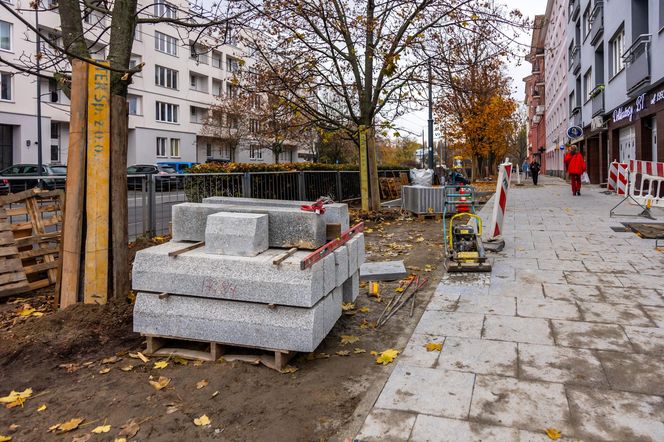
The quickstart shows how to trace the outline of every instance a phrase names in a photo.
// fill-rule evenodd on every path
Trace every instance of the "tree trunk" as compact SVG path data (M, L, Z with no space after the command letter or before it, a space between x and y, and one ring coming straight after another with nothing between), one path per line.
M370 205L371 211L379 211L381 202L380 199L379 186L378 171L377 167L376 144L375 129L372 123L367 129L367 141L369 176L370 200Z
M111 195L110 207L111 219L111 280L112 286L109 292L109 298L114 298L119 301L125 300L130 290L129 276L128 235L127 172L128 116L128 107L125 97L117 96L112 96L111 107L111 162L110 167L111 175L110 179Z
M122 69L128 69L134 39L136 23L136 18L137 0L116 0L113 5L113 10L111 24L110 40L108 58L112 67ZM116 72L112 72L111 79L111 94L120 96L126 98L129 81L123 78L123 74Z

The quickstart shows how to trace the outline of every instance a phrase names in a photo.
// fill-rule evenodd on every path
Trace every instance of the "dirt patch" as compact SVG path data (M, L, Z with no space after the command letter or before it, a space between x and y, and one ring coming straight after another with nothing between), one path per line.
M179 440L238 440L304 441L336 439L346 432L359 404L375 382L380 382L391 366L378 366L370 352L396 348L411 334L442 274L442 224L433 220L411 220L395 212L366 220L368 260L403 259L409 269L429 277L430 281L418 296L413 317L409 317L409 308L403 308L382 329L371 328L399 283L381 283L382 302L368 297L366 288L362 288L354 310L343 316L315 353L298 355L291 363L298 371L283 374L264 367L235 362L220 362L182 365L172 358L165 369L154 369L154 363L167 358L151 358L147 364L128 355L144 348L143 338L132 332L132 305L124 301L104 306L77 305L58 312L51 311L48 305L48 293L12 304L0 304L0 397L14 390L33 389L32 397L21 407L0 410L0 434L13 436L16 441L69 440L105 423L111 425L107 440L118 437L120 427L132 418L140 421L140 429L134 440L166 441ZM46 433L49 427L73 418L86 418L80 428L62 437ZM17 315L25 302L44 311L41 317ZM171 378L169 385L159 392L149 384L150 376ZM210 418L211 426L197 427L192 421L204 414ZM341 335L356 335L360 340L349 345L341 345ZM198 390L196 383L207 379L208 385ZM45 411L36 411L41 404L47 404ZM101 360L116 356L115 362Z

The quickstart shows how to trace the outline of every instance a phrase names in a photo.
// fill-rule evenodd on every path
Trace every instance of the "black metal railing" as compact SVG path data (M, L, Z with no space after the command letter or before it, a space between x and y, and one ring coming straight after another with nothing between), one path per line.
M623 55L623 59L626 66L626 84L628 95L634 94L639 91L642 87L650 83L650 45L652 37L651 34L642 34L637 37L632 45L627 49Z
M595 4L591 13L591 21L590 40L592 45L597 44L600 40L603 34L604 27L603 16L604 18L603 9L603 2L598 0Z

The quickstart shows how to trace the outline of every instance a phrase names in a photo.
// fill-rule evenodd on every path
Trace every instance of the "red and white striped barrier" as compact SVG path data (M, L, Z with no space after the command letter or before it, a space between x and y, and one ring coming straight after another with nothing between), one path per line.
M504 163L499 165L499 170L496 189L496 195L489 232L489 240L494 240L502 234L502 228L510 182L512 167L512 163Z
M619 195L627 195L629 190L629 165L625 163L618 163L617 187L616 192Z
M629 169L631 173L629 191L633 199L645 206L649 206L664 207L664 163L660 162L656 162L635 160L630 160L630 165Z

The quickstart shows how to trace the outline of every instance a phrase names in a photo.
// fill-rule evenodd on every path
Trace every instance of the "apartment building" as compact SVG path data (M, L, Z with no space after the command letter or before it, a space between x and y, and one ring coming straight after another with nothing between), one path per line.
M567 58L567 12L568 0L548 0L545 15L542 31L544 42L544 54L546 69L544 73L544 81L546 93L544 103L546 126L546 135L545 154L548 175L563 176L564 168L563 163L565 144L568 140L567 133L569 116L567 86L568 65Z
M132 67L145 62L142 73L133 77L128 96L130 117L129 122L128 164L142 164L163 161L181 161L204 162L210 159L241 162L275 162L270 150L258 148L249 137L234 148L224 139L206 135L204 124L210 106L225 96L237 93L237 86L230 80L242 64L251 65L251 60L240 43L231 38L227 44L211 49L181 39L177 29L168 24L161 23L153 25L140 24L136 31L131 62ZM17 163L33 163L37 161L37 116L36 77L21 74L0 61L0 168ZM41 79L42 125L42 154L44 163L66 163L69 127L69 101L53 79ZM0 8L0 57L15 62L21 58L35 53L35 36L27 26L3 8ZM58 39L60 22L57 10L39 12L39 28L53 39ZM146 9L147 13L162 16L188 10L190 6L185 0L179 0L172 3L158 3ZM279 156L280 163L302 161L310 158L307 146L293 146ZM86 15L86 26L91 29L104 23L94 12ZM28 0L0 0L20 11L29 8ZM103 39L95 48L94 58L105 59L105 43ZM22 16L34 25L35 11L21 11ZM55 7L55 0L45 0ZM45 70L43 74L52 76L52 72Z
M606 182L609 161L626 161L633 159L656 161L664 161L664 142L656 136L664 130L664 0L570 0L569 5L569 18L567 29L569 66L568 76L569 124L584 128L583 135L571 142L580 146L587 159L589 175L592 183Z
M545 63L543 26L545 19L544 15L537 15L535 19L530 51L525 59L532 65L531 74L525 78L525 102L528 114L527 120L528 136L528 157L530 161L536 160L540 163L542 174L547 170L547 160L545 155L546 135L545 102L546 97L545 78Z

